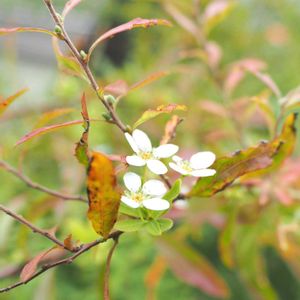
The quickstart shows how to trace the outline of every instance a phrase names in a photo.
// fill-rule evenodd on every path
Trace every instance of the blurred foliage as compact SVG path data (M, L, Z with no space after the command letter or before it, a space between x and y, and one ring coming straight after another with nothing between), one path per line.
M148 30L137 29L122 33L98 47L92 57L92 68L103 87L122 79L130 86L161 70L167 74L141 88L131 90L118 101L118 112L125 123L132 126L146 110L173 103L186 105L188 112L176 112L186 120L178 127L175 142L185 146L184 157L200 150L212 150L220 157L258 144L262 140L273 140L280 132L288 114L299 111L299 96L300 32L298 28L300 4L294 0L261 1L257 0L227 1L231 5L213 18L205 9L216 1L178 0L107 1L84 1L75 9L78 14L88 14L96 20L97 25L90 37L77 41L81 48L87 51L93 39L108 29L137 17L169 19L174 27L154 27ZM218 299L211 290L203 288L206 283L184 279L185 274L179 274L175 261L168 258L177 256L173 253L165 255L160 245L171 239L173 252L186 253L183 271L195 261L203 260L214 272L204 273L209 282L224 280L232 300L263 299L300 300L299 230L300 168L299 139L284 153L284 164L237 180L227 189L209 198L191 198L186 206L177 205L167 215L176 223L173 229L159 240L141 232L124 234L112 261L111 291L112 299L156 299L193 299ZM39 75L50 68L50 76L34 75L34 68L27 72L33 80L45 81L44 90L38 97L34 84L26 94L15 101L3 114L0 124L1 135L0 158L20 167L31 179L53 189L74 193L85 193L85 169L77 161L74 155L75 145L81 137L82 129L79 124L38 137L17 147L13 147L21 137L39 127L81 119L81 94L85 90L91 119L96 119L90 128L89 141L91 149L111 154L124 154L129 151L126 143L120 143L121 135L118 130L101 119L103 108L85 82L78 78L39 63ZM71 201L63 201L27 188L22 182L0 168L0 190L1 202L42 228L58 227L57 236L64 240L71 232L73 239L88 243L97 237L86 217L87 207L83 204ZM43 275L27 285L0 296L3 300L20 299L98 299L102 293L104 263L110 245L105 243L80 258L71 265L62 266ZM41 251L49 248L51 244L6 216L0 215L0 276L1 288L17 280L20 265ZM0 75L0 103L23 88L23 79L18 76L18 71L31 67L13 54L18 34L1 39L1 69L6 71ZM163 114L142 125L158 144L163 134L163 129L170 116ZM46 10L41 1L26 1L26 7L36 13ZM12 9L11 1L2 0L1 5L8 11ZM13 8L24 7L23 0L14 1ZM186 180L183 187L189 191L194 182ZM3 272L16 269L8 279L4 279ZM157 256L161 266L166 265L165 269L157 270ZM216 286L221 289L220 295L226 294L222 283ZM55 4L62 8L65 1L56 0ZM199 277L201 267L190 276ZM151 269L154 275L154 283L149 278ZM58 109L66 113L51 113L47 113ZM198 252L199 258L191 260ZM189 250L183 251L182 244ZM38 44L30 44L38 49ZM297 120L295 127L300 128Z

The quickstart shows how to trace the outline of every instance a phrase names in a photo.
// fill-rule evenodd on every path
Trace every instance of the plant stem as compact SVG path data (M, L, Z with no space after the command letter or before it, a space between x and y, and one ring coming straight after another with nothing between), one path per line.
M110 270L111 260L114 252L118 244L119 235L118 237L114 238L114 243L112 247L109 252L108 256L107 257L105 270L104 279L104 300L110 300L109 287L109 280Z
M102 102L106 109L109 113L114 123L124 134L127 130L127 128L122 122L116 113L115 109L106 102L102 95L101 90L97 83L97 82L90 69L88 64L82 57L72 41L69 36L64 27L63 21L56 11L51 1L47 0L43 0L49 11L56 25L60 28L61 32L60 37L68 46L76 59L81 66L88 78L92 87L96 94L98 99Z

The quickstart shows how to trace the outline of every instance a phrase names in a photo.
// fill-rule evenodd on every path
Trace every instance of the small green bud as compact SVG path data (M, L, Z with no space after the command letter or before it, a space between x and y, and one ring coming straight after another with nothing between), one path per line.
M87 55L83 49L82 51L81 49L80 54L83 60L86 60L87 56Z
M114 105L117 101L114 96L110 95L104 95L104 100L110 105Z
M103 114L102 112L102 117L107 121L111 121L112 119L110 113L104 112Z
M61 35L62 35L62 30L60 26L58 25L56 25L55 28L55 30L54 30L56 34Z
M127 125L126 126L126 132L131 133L132 133L133 130L132 130L131 126Z

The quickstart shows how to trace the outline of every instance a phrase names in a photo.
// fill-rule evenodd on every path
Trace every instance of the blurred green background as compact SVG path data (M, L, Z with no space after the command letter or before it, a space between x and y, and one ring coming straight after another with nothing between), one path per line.
M134 91L119 101L118 112L125 123L132 125L146 109L169 103L186 104L188 112L179 114L186 119L178 128L175 143L181 146L185 154L203 150L210 150L221 156L272 138L272 133L261 111L257 112L253 97L267 94L269 108L279 115L278 99L269 92L261 81L249 74L227 99L212 77L201 54L191 55L192 51L201 51L201 46L190 33L177 23L166 4L170 4L201 27L197 19L213 1L157 1L85 0L69 14L66 27L80 49L86 50L100 33L134 18L163 18L171 21L174 26L132 30L119 35L99 46L93 55L91 66L102 87L120 79L131 85L158 71L167 71L169 74L140 89ZM299 270L299 237L296 232L292 239L294 252L285 256L276 245L278 225L299 222L299 178L292 188L292 205L285 205L272 194L267 209L257 210L261 189L257 187L253 189L238 186L208 199L192 199L187 209L176 209L172 215L177 221L171 234L179 244L182 240L212 264L228 285L231 300L263 299L300 300ZM59 108L69 108L73 110L53 120L47 125L80 119L80 99L82 91L86 91L91 118L101 119L103 108L85 82L59 70L53 52L50 37L35 32L0 36L0 95L4 98L27 86L29 91L9 107L0 120L0 157L15 166L22 166L22 171L33 180L53 189L71 193L85 193L85 171L74 156L74 145L81 138L82 126L66 128L34 139L18 147L14 147L17 140L37 126L46 112ZM223 55L217 67L222 81L234 62L247 58L259 59L267 64L264 72L270 74L280 89L283 96L299 85L300 43L299 19L300 15L300 3L295 0L242 0L236 2L207 35L208 40L218 43ZM143 233L123 234L113 259L111 273L111 299L127 300L142 299L218 299L204 293L199 286L192 286L172 272L172 267L167 266L162 275L156 278L155 297L146 279L156 257L162 255L156 239ZM58 227L57 236L63 239L71 232L75 241L88 242L97 237L86 218L87 207L82 203L60 200L29 189L21 182L0 168L0 201L42 228ZM101 299L105 258L110 246L108 242L87 253L72 264L48 271L29 284L0 295L0 299L48 300L83 299ZM6 216L0 214L0 286L3 287L18 280L19 270L23 263L44 249L50 248L51 244ZM0 6L0 27L33 26L53 28L52 21L41 1L2 0ZM90 134L90 148L110 154L126 154L130 150L118 129L102 120L92 123ZM158 143L169 115L164 115L141 126ZM230 241L227 250L220 249L220 240L225 231ZM227 252L235 256L235 264L229 267L223 259ZM65 0L53 1L59 11L63 8ZM293 158L298 164L299 139ZM213 107L202 104L208 101L219 106ZM225 117L220 106L233 118ZM240 222L240 213L248 216ZM231 222L231 232L226 226Z

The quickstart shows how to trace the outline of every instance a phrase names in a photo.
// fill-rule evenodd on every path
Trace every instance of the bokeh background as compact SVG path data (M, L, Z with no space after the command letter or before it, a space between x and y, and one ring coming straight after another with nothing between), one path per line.
M180 114L185 120L178 128L175 143L181 146L183 155L203 150L210 150L221 156L274 138L274 126L269 110L277 117L280 113L278 104L281 98L298 87L300 80L300 32L299 28L300 4L297 0L242 0L230 3L230 7L205 29L201 17L212 1L202 1L90 0L81 2L69 15L66 22L66 28L80 49L87 50L95 38L108 29L138 17L167 19L173 23L172 27L156 27L125 32L104 43L96 49L90 64L102 87L121 79L132 85L161 70L168 74L130 93L119 101L118 112L125 123L132 125L146 109L169 103L185 104L189 110ZM124 234L113 259L111 273L111 299L154 299L219 299L202 291L204 283L197 280L201 274L201 264L196 271L192 268L194 256L211 264L227 286L232 300L264 299L300 300L299 230L289 232L283 242L278 233L282 225L295 224L299 221L300 180L299 139L294 154L282 167L253 187L244 186L240 183L211 198L193 199L185 206L176 208L169 214L177 223L169 235L173 242L166 247L160 245L165 242L142 233ZM126 154L130 150L118 129L102 120L103 107L83 80L59 70L49 36L38 33L20 33L0 37L0 95L4 98L27 86L29 91L9 107L0 120L0 156L34 180L48 187L70 193L85 193L85 171L74 156L74 145L80 138L83 129L79 126L62 129L34 139L18 147L13 146L21 137L35 128L81 118L80 100L82 92L86 91L91 118L102 119L92 124L90 135L90 148L110 154ZM86 218L87 207L82 203L60 200L30 189L10 174L0 168L0 202L23 215L33 223L43 228L58 227L57 236L64 238L71 232L75 241L88 242L97 237ZM110 244L106 243L81 257L72 264L51 270L30 283L6 294L0 294L0 299L87 300L101 299L104 264ZM23 263L51 245L46 241L6 216L0 214L0 282L1 288L18 280L18 275ZM0 27L34 26L53 29L52 21L42 1L0 0ZM226 82L233 67L247 58L246 66L269 74L280 89L280 96L273 95L271 89L256 77L249 74L231 90L226 89ZM170 115L163 115L141 126L158 144ZM188 20L192 20L213 45L211 53L195 36ZM47 121L47 112L62 108L67 109L63 115ZM180 260L184 260L183 274L175 273L173 266ZM53 2L59 11L63 8L65 1L57 0ZM262 205L262 193L266 194L267 205ZM185 244L189 251L183 251L176 246ZM186 279L189 275L196 278L193 283ZM282 193L273 193L276 185ZM288 181L288 175L293 175L293 181Z

